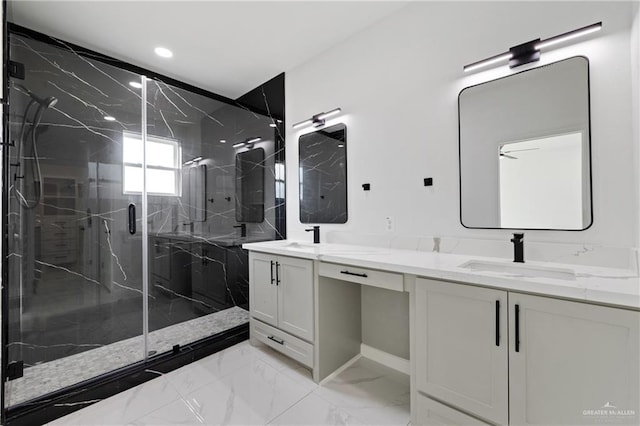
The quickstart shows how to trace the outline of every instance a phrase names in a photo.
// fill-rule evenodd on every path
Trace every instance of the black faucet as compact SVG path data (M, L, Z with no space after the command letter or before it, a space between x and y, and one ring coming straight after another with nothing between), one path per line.
M524 263L524 245L523 241L524 237L524 233L513 233L513 237L510 241L514 244L514 258L513 262Z
M313 228L306 229L307 232L313 231L313 239L314 244L319 244L320 242L320 226L313 226Z
M240 228L241 230L241 237L246 237L247 235L247 228L245 223L242 223L242 224L235 226L232 227L235 228Z

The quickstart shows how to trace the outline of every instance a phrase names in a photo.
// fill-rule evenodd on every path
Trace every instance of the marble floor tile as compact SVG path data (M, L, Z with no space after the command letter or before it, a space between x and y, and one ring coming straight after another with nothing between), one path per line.
M364 425L359 421L355 417L346 411L328 402L314 393L311 393L275 419L269 424L274 426L295 425Z
M181 398L130 423L129 425L141 426L144 425L192 425L207 424L203 417L198 414L200 407L194 406L185 399Z
M186 396L196 390L227 375L231 374L251 363L257 357L257 350L250 346L247 341L239 344L198 361L171 372L166 375L167 380L175 387L182 396Z
M368 359L362 358L333 379L317 389L314 393L334 405L346 411L365 424L406 425L410 418L410 397L409 376L398 372Z
M311 370L288 357L274 350L267 346L261 344L253 347L257 356L285 375L301 384L310 391L314 391L318 386L313 380L312 374Z
M233 374L227 376L190 394L185 400L195 407L200 407L198 414L209 424L241 424L245 425L266 424L297 402L309 393L308 389L280 372L261 359L255 359L249 365Z
M169 404L174 401L179 399L180 395L165 377L159 377L121 393L54 421L49 424L54 425L124 425Z
M407 376L369 360L361 359L330 381L320 386L313 383L309 370L265 346L252 346L246 341L232 347L55 421L55 425L172 425L176 424L205 425L235 424L252 425L407 425L409 421L409 381Z

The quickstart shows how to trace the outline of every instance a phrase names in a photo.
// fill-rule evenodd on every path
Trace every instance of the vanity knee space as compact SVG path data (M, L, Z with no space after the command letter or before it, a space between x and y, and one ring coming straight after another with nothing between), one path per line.
M251 339L265 344L311 368L316 382L324 380L338 369L361 355L387 364L409 374L409 295L404 290L404 274L336 264L309 259L255 252L251 251L249 256L250 262L250 289Z

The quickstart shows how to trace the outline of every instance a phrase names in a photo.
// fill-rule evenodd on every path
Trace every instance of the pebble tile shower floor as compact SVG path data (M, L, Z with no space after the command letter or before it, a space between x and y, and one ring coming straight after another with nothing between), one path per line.
M14 405L94 377L100 374L124 367L141 360L144 346L143 336L138 336L67 357L25 368L23 377L10 382L7 391L8 406ZM228 309L157 330L149 333L148 347L158 353L170 351L175 344L184 345L249 322L249 312L238 307Z

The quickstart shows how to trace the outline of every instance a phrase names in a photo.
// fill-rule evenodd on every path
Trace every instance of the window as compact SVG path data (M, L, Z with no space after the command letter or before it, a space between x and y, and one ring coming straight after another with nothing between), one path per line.
M147 171L147 193L151 195L170 196L181 196L181 154L180 145L177 140L148 136L147 141L146 159ZM142 193L143 185L142 165L143 153L142 135L124 132L123 137L123 193L128 194Z

